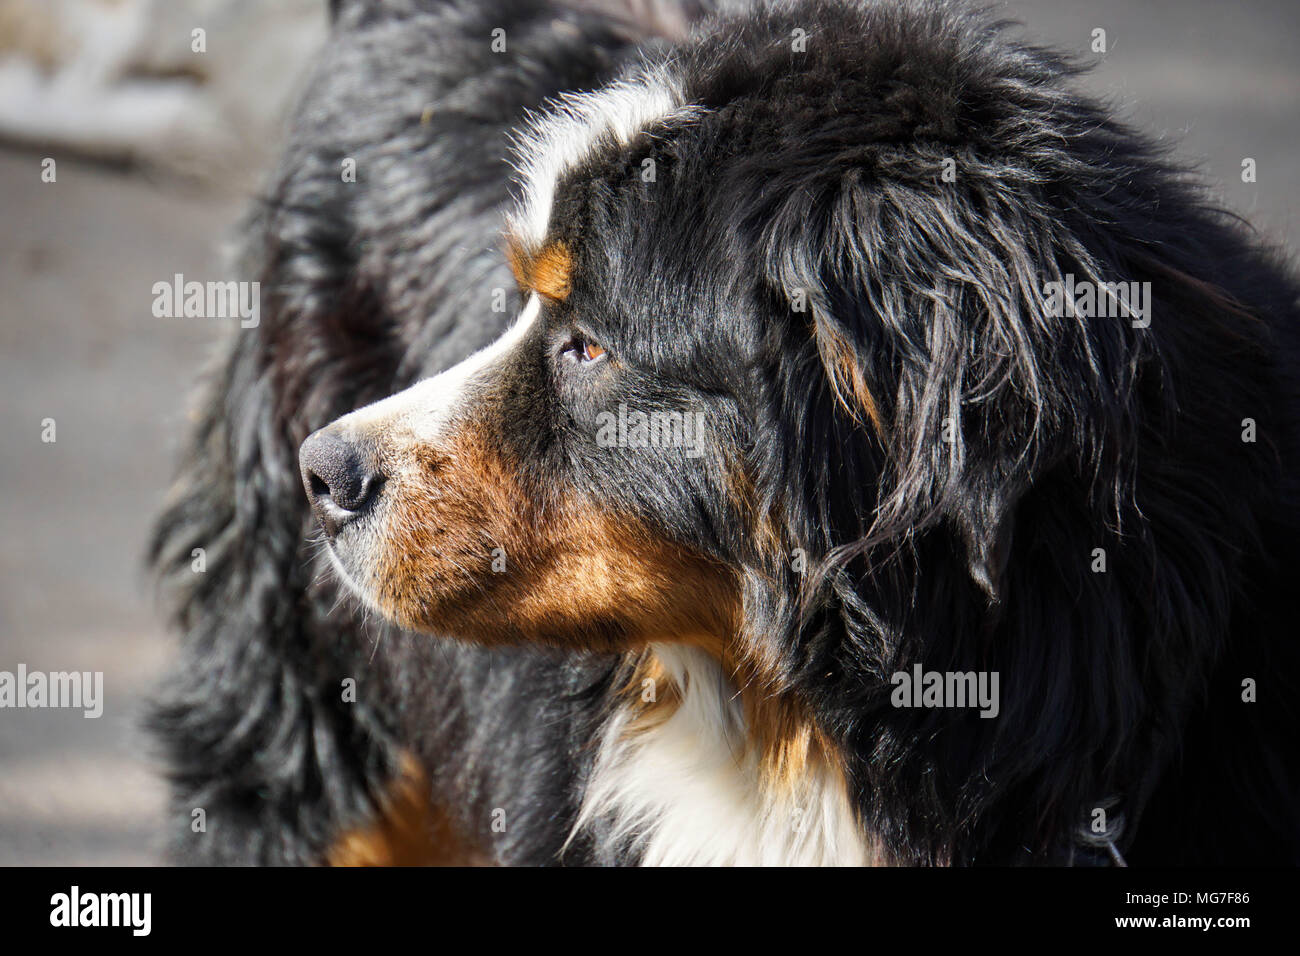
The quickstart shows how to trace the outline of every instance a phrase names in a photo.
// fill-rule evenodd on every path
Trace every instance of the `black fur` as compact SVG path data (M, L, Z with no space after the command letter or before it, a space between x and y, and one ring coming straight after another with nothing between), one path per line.
M558 190L555 227L583 252L571 302L641 377L621 384L638 401L700 408L754 478L758 513L777 521L781 543L807 551L815 572L805 576L759 549L724 490L723 459L675 463L649 483L627 458L590 462L585 481L662 530L736 568L743 581L747 634L778 667L779 684L844 752L862 820L899 863L1072 863L1107 859L1086 828L1092 808L1107 807L1114 846L1133 863L1300 862L1294 681L1300 677L1287 584L1297 556L1297 284L1287 265L1243 225L1220 211L1154 146L1076 90L1070 61L1015 41L987 18L949 5L806 1L716 21L687 44L648 46L650 59L671 58L700 117L598 152ZM261 327L241 334L219 375L175 502L160 523L154 559L178 588L187 655L156 715L176 777L173 827L178 856L216 862L315 862L341 828L366 819L405 749L434 771L436 797L480 834L495 807L511 822L489 845L501 863L624 862L636 855L589 832L562 855L619 658L479 650L356 621L329 580L313 581L311 530L293 456L304 436L341 414L451 365L504 327L484 290L513 287L497 242L509 190L506 133L554 92L595 88L635 57L628 26L534 2L345 4L278 175L251 222L247 266L266 294ZM889 676L918 662L935 671L998 671L1003 689L1001 717L891 707ZM1068 273L1096 281L1151 281L1155 305L1149 329L1118 319L1053 318L1043 307L1042 286ZM879 406L879 434L828 374L825 356L845 346ZM490 53L487 37L505 27L510 56ZM358 184L340 182L342 158L357 158ZM188 571L194 547L208 549L207 574ZM357 678L359 704L340 702L345 677ZM1259 682L1259 702L1242 703L1242 679ZM191 833L192 808L206 809L207 833ZM637 176L647 156L659 171L653 186ZM790 49L796 27L810 34L806 53ZM1257 422L1258 442L1241 441L1245 418ZM1093 572L1093 549L1106 549L1107 572Z

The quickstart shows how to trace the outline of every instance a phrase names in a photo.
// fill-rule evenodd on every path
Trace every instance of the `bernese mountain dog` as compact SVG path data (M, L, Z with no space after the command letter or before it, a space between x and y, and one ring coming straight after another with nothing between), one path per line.
M157 531L153 557L175 592L185 655L153 713L173 774L171 842L176 859L214 863L1075 865L1298 862L1300 847L1296 690L1300 675L1293 574L1300 561L1300 286L1286 257L1214 204L1176 162L1078 88L1079 65L964 5L913 0L840 0L627 6L593 0L358 0L336 4L336 25L294 120L285 158L248 220L243 269L262 284L262 323L236 335L215 376L176 494ZM207 572L191 572L193 549L206 549Z

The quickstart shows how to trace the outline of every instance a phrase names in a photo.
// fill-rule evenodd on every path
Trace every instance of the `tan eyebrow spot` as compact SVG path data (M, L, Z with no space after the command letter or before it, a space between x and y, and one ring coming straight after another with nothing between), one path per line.
M571 291L572 255L566 243L556 240L548 243L535 253L529 253L514 236L507 240L506 251L507 259L518 284L523 290L536 293L552 301L559 302L566 300Z

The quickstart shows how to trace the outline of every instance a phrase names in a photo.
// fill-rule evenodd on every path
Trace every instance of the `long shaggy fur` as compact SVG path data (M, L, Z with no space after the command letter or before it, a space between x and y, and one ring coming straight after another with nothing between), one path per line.
M532 1L343 3L339 23L296 120L287 157L249 222L246 265L265 293L261 327L241 333L217 373L176 494L158 527L153 559L173 589L186 652L155 713L175 779L171 833L177 857L208 862L315 863L340 831L370 819L406 751L431 769L434 800L475 833L497 808L509 824L487 844L499 863L636 862L647 848L617 815L590 813L571 839L627 660L526 648L486 651L357 620L315 558L294 450L313 429L458 361L504 328L489 290L514 288L498 238L511 198L511 135L551 98L659 69L672 72L693 112L679 124L583 159L586 178L609 185L591 243L609 254L590 266L612 301L647 302L679 323L673 335L718 344L684 374L722 410L768 538L760 539L708 474L659 523L737 571L748 651L764 662L768 694L796 699L843 759L854 812L884 859L902 864L1107 863L1112 847L1134 864L1300 861L1294 686L1300 674L1289 578L1297 562L1298 285L1283 258L1219 208L1160 150L1077 90L1073 62L1017 41L987 16L942 3L777 2L702 25L693 39L666 42L591 9ZM931 671L998 671L1004 691L1001 717L890 706L890 675L919 663ZM1152 323L1053 316L1043 309L1043 286L1064 279L1152 283ZM661 171L652 215L625 183L649 156ZM493 54L486 38L505 27L511 55ZM339 181L343 158L357 159L358 183ZM191 573L190 553L205 547L208 572ZM809 574L787 560L794 546L811 556ZM341 701L343 679L359 682L358 703ZM1087 826L1100 806L1110 822L1100 837ZM809 31L807 52L791 51L793 30ZM1258 703L1242 703L1245 679L1259 683ZM196 807L206 809L206 833L189 827ZM1258 442L1242 442L1243 420L1256 422Z

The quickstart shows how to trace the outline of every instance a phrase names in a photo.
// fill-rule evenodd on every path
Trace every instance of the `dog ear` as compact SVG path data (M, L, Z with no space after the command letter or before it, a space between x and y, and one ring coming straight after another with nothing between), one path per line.
M1131 424L1124 416L1142 346L1127 323L1096 323L1051 312L1042 289L1067 271L1095 282L1103 268L1043 211L1028 208L996 182L986 183L977 203L935 187L881 194L854 180L814 211L806 207L777 217L765 243L767 279L806 311L826 380L840 407L875 433L885 455L873 522L857 551L944 526L961 541L970 577L993 604L1002 599L1018 509L1026 489L1067 452L1097 456L1105 428L1121 432Z

